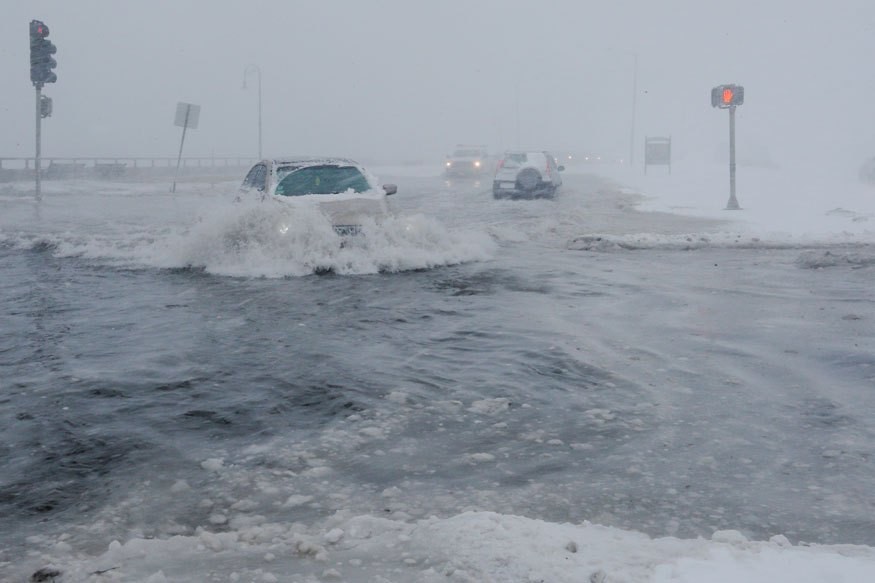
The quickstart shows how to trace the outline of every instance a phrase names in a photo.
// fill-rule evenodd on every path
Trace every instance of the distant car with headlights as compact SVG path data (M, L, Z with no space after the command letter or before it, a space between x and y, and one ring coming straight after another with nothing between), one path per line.
M363 166L352 160L342 158L290 157L263 160L255 164L247 174L241 185L238 200L245 196L260 196L261 200L272 200L296 206L308 206L316 208L329 219L336 232L342 235L354 235L360 233L362 219L367 217L379 220L388 214L386 196L398 192L395 184L379 185Z
M447 156L445 163L444 172L446 176L479 176L489 171L490 159L486 146L475 146L457 145L452 154Z
M562 183L561 173L566 167L557 163L556 159L551 153L544 151L519 151L506 151L499 160L493 181L493 195L495 199L506 198L552 198Z

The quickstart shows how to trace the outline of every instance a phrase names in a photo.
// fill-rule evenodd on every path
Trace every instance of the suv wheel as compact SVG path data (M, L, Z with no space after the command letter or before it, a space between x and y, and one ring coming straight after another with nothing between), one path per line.
M535 168L524 168L517 176L516 182L520 189L527 191L535 190L541 182L541 175Z

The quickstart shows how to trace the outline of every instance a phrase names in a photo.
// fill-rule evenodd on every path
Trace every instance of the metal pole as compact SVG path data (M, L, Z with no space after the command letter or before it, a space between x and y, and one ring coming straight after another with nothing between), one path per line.
M630 166L634 168L635 158L635 130L636 120L637 98L637 86L638 64L638 54L634 52L633 79L632 112L631 121L630 154Z
M35 197L37 201L41 201L41 176L40 178L41 168L40 160L41 154L41 87L37 85L35 93L36 97L35 118Z
M516 148L521 148L520 141L520 121L519 98L519 87L518 82L515 86L515 107L516 129Z
M260 161L262 158L262 78L261 69L257 67L258 75L258 138L259 140L258 155Z
M729 128L730 136L729 140L730 158L729 162L730 182L730 196L725 210L740 210L739 204L736 198L736 168L735 145L735 116L736 106L729 106Z
M189 116L191 108L189 104L186 108L186 112L178 157L175 175L171 190L172 194L176 192L176 184L179 174L180 165L184 142L186 131L188 126Z
M260 67L254 64L249 64L244 69L243 83L242 88L247 89L246 85L247 75L253 71L258 73L258 159L261 160L263 155L262 146L262 137L263 133L262 128L262 75Z

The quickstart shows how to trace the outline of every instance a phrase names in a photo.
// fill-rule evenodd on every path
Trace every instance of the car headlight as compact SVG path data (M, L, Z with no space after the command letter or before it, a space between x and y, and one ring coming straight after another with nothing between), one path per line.
M479 168L481 166L481 162L479 160L474 162L474 166Z
M452 164L452 162L448 161L446 163L447 168L448 166L449 168Z
M281 223L278 228L278 230L281 235L285 235L289 230L289 225L284 223Z

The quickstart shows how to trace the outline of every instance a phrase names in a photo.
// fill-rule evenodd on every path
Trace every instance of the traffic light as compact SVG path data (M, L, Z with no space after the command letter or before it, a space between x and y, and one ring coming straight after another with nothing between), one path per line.
M42 22L33 19L30 23L30 50L31 80L35 87L40 88L46 83L56 83L57 77L53 70L58 64L51 55L56 53L56 46L46 38L49 36L49 27Z
M727 108L744 104L744 87L733 84L727 85L721 85L713 88L711 92L711 103L713 107Z
M41 94L40 99L40 114L42 118L50 117L52 113L53 106L53 102L51 98Z

